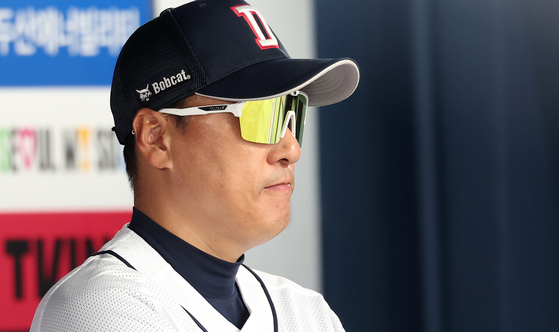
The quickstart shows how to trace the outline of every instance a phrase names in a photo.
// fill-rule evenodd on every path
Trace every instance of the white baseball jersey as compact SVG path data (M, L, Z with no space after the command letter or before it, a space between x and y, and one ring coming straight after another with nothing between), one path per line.
M71 331L148 331L269 332L316 331L327 332L344 331L339 320L319 293L304 288L284 278L257 271L257 273L241 265L235 278L244 302L251 314L241 330L236 327L225 318L212 306L149 245L138 235L125 226L100 250L105 253L92 256L53 286L42 300L35 314L30 331L60 332Z

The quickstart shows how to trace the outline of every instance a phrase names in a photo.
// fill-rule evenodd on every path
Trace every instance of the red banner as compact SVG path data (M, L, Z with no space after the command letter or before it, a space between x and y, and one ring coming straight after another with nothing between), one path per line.
M94 253L120 229L132 217L130 212L83 212L61 213L26 213L0 214L0 288L0 331L27 331L30 326L34 313L41 299L51 286L75 267L79 265L90 255Z

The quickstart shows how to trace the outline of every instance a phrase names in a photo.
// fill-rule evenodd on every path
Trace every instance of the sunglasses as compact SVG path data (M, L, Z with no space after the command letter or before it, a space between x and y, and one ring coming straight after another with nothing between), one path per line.
M284 136L288 127L293 135L301 147L304 128L306 121L306 115L308 104L308 96L302 92L294 92L294 93L279 97L263 100L239 102L240 103L203 106L192 107L180 109L170 108L162 109L158 112L180 116L203 115L218 113L231 113L240 119L240 125L241 135L243 139L250 142L268 144L277 144Z

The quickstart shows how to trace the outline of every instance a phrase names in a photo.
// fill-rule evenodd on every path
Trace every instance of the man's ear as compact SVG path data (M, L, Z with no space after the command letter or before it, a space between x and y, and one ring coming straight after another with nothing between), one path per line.
M137 151L144 156L147 161L154 167L161 169L169 167L171 160L169 154L169 144L168 123L165 116L158 112L147 108L142 108L137 113L133 121L133 128L135 136Z

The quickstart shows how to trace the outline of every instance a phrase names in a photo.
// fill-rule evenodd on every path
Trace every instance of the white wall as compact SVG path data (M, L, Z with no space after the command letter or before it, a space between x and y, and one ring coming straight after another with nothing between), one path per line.
M246 256L246 264L253 268L284 276L306 287L320 291L321 287L320 216L318 177L318 117L314 108L308 113L307 123L301 160L296 164L296 186L291 205L292 212L290 224L284 232L270 242L249 251ZM314 57L315 52L314 31L314 15L313 0L284 0L280 1L260 0L249 0L248 2L262 13L276 34L293 58L305 58ZM154 12L158 13L167 8L180 5L189 1L163 0L154 0Z

